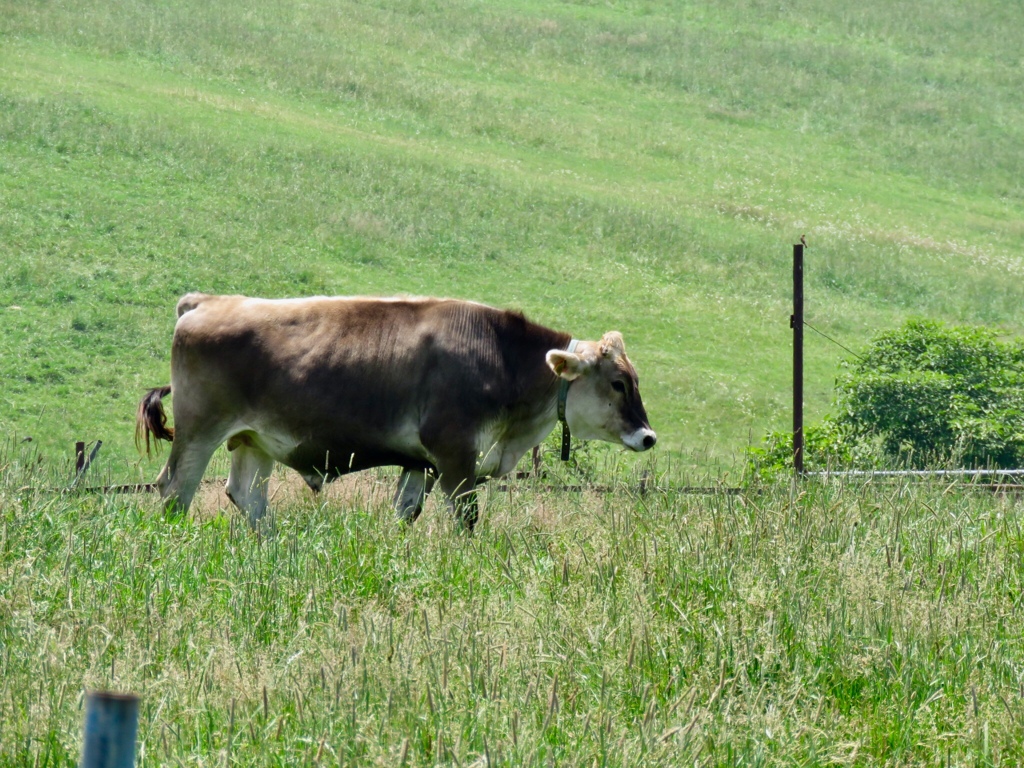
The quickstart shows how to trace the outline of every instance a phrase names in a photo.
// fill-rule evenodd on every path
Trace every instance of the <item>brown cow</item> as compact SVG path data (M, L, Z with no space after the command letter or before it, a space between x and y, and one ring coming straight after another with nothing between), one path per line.
M179 300L171 356L171 385L149 391L139 405L136 439L149 449L150 437L174 441L170 456L157 481L162 497L181 512L187 510L213 452L226 440L232 459L226 491L254 527L267 510L268 480L275 460L297 470L314 491L340 474L392 464L403 468L394 503L401 518L415 520L436 477L462 523L471 530L478 516L474 489L481 480L509 473L528 449L539 444L558 422L560 396L566 424L577 437L620 443L635 451L646 451L657 442L640 397L637 375L626 355L621 334L609 331L600 341L573 341L569 335L530 322L521 314L469 302L445 299L329 297L276 300L192 293ZM173 391L174 430L168 428L160 399Z

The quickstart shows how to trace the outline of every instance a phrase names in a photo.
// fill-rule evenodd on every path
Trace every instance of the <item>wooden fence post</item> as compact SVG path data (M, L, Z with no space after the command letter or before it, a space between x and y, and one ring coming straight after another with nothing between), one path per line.
M84 729L84 742L80 768L133 768L135 760L135 748L140 698L133 694L124 694L101 691L87 692Z
M70 485L70 490L74 490L95 459L102 445L102 440L97 440L90 454L86 458L85 451L85 442L81 441L76 442L76 473Z

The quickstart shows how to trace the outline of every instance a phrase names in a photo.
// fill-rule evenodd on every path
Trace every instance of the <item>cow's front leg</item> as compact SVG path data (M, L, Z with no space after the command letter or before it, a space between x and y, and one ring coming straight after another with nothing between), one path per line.
M461 525L471 532L478 518L478 506L475 492L478 454L475 437L477 431L471 422L453 420L440 409L437 415L421 428L420 437L422 445L427 449L432 458L432 462L438 473L438 481L447 497L449 505Z
M465 529L471 533L475 526L479 516L479 503L476 491L473 490L463 494L456 496L452 504L453 512L456 518Z
M476 454L467 454L438 464L440 474L439 481L448 499L449 505L459 523L471 533L477 521L479 512L476 490Z
M393 503L394 507L400 519L409 523L413 522L421 513L426 497L430 493L436 478L430 473L424 470L414 469L405 469L399 479L397 488Z
M239 440L233 443L229 440L232 460L226 487L227 496L239 509L246 513L250 527L256 530L268 507L268 489L274 461L271 457L248 441Z

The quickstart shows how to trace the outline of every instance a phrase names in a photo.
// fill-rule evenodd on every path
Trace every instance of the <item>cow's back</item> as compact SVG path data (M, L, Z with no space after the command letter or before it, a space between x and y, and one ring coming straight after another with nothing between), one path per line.
M420 347L428 336L418 319L423 310L413 302L386 302L357 299L319 298L270 300L233 296L209 296L191 293L179 302L179 309L185 308L176 324L172 353L173 375L216 381L243 394L249 406L301 399L306 409L318 402L339 398L319 388L350 394L352 389L363 387L386 389L409 378Z
M515 382L506 374L502 338L508 324L527 323L521 316L473 303L441 299L378 299L322 297L276 300L190 294L180 301L172 355L172 383L178 399L188 398L259 430L286 434L319 450L339 452L381 444L390 449L415 451L420 427L429 419L480 419L499 409L515 394Z

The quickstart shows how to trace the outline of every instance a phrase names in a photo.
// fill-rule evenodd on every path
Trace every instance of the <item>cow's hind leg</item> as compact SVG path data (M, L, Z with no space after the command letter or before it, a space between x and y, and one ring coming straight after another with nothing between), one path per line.
M234 504L246 513L250 526L255 529L266 512L268 505L268 486L274 463L274 459L247 440L237 442L235 437L228 443L232 459L226 489L227 495Z
M173 442L168 461L158 477L156 483L168 513L173 516L185 514L188 510L208 464L221 439L207 439L203 440L191 439L179 430Z
M426 497L430 492L435 481L433 474L417 469L406 469L400 477L393 503L399 518L406 522L412 523L421 513Z

